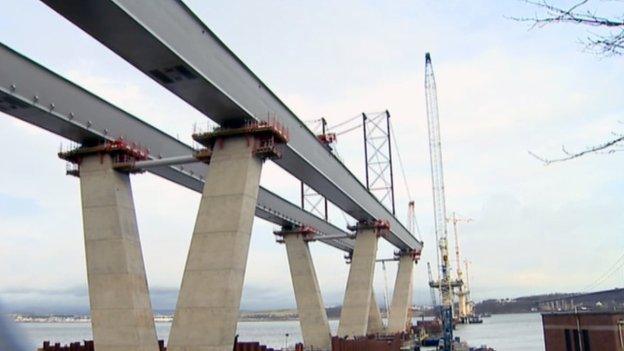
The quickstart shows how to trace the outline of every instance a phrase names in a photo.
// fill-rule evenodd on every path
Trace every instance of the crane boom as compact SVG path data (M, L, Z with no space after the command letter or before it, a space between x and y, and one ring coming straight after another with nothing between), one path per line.
M446 210L441 141L440 133L436 84L430 55L428 52L425 57L425 88L427 115L432 183L434 213L435 233L439 251L438 260L440 271L439 282L439 286L441 297L441 310L443 327L444 351L450 351L452 339L452 318L453 301L449 266L448 244L446 220Z

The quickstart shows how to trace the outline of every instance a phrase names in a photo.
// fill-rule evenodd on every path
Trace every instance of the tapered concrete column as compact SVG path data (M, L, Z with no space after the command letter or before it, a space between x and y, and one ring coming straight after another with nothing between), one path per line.
M464 318L468 316L467 307L467 297L465 293L461 287L462 290L461 290L457 292L458 300L458 314L460 318Z
M378 242L378 230L374 228L358 228L357 232L353 254L347 284L338 330L338 336L345 337L361 336L366 335L370 310L370 304L372 293L372 287L374 271Z
M304 344L306 349L316 349L329 350L331 347L331 334L327 316L310 252L308 244L303 233L291 233L283 234L283 238L287 251L289 264L299 317Z
M389 315L388 328L388 333L396 333L406 331L408 321L411 314L409 311L412 301L412 297L414 258L409 254L404 254L399 257L397 276L395 282L392 301Z
M253 143L241 136L218 141L214 146L188 255L168 345L168 351L232 351L238 317L249 246L262 166L262 160L253 154Z
M154 321L148 289L129 176L113 170L110 155L93 155L84 158L79 166L87 269L92 329L96 351L120 351L124 350L157 351L158 347Z
M384 333L384 328L380 309L375 296L374 290L371 295L370 309L368 321L367 331L367 335L374 334Z

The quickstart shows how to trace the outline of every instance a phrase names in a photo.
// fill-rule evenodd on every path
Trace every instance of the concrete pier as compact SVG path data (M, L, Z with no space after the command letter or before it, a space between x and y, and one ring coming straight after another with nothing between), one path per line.
M370 310L370 306L375 263L378 244L378 230L372 227L361 227L357 229L354 249L347 284L338 330L338 336L345 337L361 336L366 335Z
M399 259L397 275L395 282L392 301L390 309L388 325L388 333L396 333L405 331L410 315L409 311L412 303L413 277L414 259L411 254L402 254Z
M232 351L238 317L246 264L263 160L254 154L254 143L244 136L217 140L210 163L188 255L168 345L168 351Z
M458 298L458 316L461 318L466 318L468 315L467 297L464 291L460 290L461 291L456 292L456 294Z
M158 345L137 224L129 175L112 170L112 163L110 155L91 155L84 158L80 165L80 180L89 295L94 343L97 351L120 351L124 350L157 351Z
M371 298L369 315L368 319L367 334L378 334L384 332L384 328L380 309L374 293L372 291Z
M308 244L303 233L290 232L283 234L283 239L286 247L294 291L298 310L300 325L303 337L304 345L306 349L316 349L329 350L331 347L331 333L326 312L309 248Z

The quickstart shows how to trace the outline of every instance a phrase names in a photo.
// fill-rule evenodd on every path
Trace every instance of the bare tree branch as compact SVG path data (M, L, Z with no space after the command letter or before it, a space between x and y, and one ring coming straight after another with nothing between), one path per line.
M542 162L546 165L549 165L553 163L567 161L573 159L592 153L607 153L609 154L617 152L624 151L624 149L615 146L620 146L624 140L624 136L621 135L616 138L604 143L594 146L588 148L580 152L572 153L566 150L565 146L562 146L562 151L566 156L560 158L550 159L545 158L534 153L535 152L528 151L529 154Z
M593 34L584 40L587 48L594 49L600 54L607 56L618 55L624 55L624 16L610 18L597 15L594 11L581 9L591 1L589 0L583 0L566 9L552 5L548 0L519 0L525 3L536 7L542 10L545 14L532 17L510 17L515 21L532 23L531 28L542 27L554 23L571 23L594 27L603 28L609 33L605 34Z
M517 0L532 6L539 10L541 14L536 14L532 17L511 17L512 20L531 23L531 29L555 23L567 23L578 24L603 30L599 33L592 33L583 41L587 49L592 49L604 56L624 55L624 5L622 9L622 15L609 17L598 15L596 11L587 8L591 0L578 0L568 7L555 6L551 0ZM579 152L570 152L562 145L563 157L552 159L545 158L529 151L529 154L547 165L577 158L592 153L612 153L624 151L624 134L614 132L611 140L601 144L593 146ZM619 4L624 2L619 0Z

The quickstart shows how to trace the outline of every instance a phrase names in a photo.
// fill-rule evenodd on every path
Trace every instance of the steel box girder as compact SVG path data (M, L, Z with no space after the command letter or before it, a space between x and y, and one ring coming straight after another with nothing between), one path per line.
M136 142L149 149L151 155L170 157L190 155L195 151L189 146L111 104L32 61L0 43L0 111L80 144L90 144L107 140L113 140L123 136L126 140ZM256 210L256 216L281 226L292 225L306 225L314 227L323 235L346 235L347 233L331 224L303 210L275 194L261 187L259 191ZM206 173L208 165L201 163L194 163L178 166L168 166L152 168L149 172L201 193L204 182L202 178ZM353 249L354 241L350 239L334 239L328 240L318 239L345 252Z
M386 239L399 248L407 250L420 250L422 245L357 179L348 169L319 142L314 135L276 95L233 53L179 0L153 0L148 3L130 0L105 0L95 1L73 0L41 0L46 4L182 99L221 125L237 125L247 120L265 120L269 117L276 117L289 129L291 138L281 159L274 161L280 166L324 196L357 220L387 219L391 224L391 233Z

